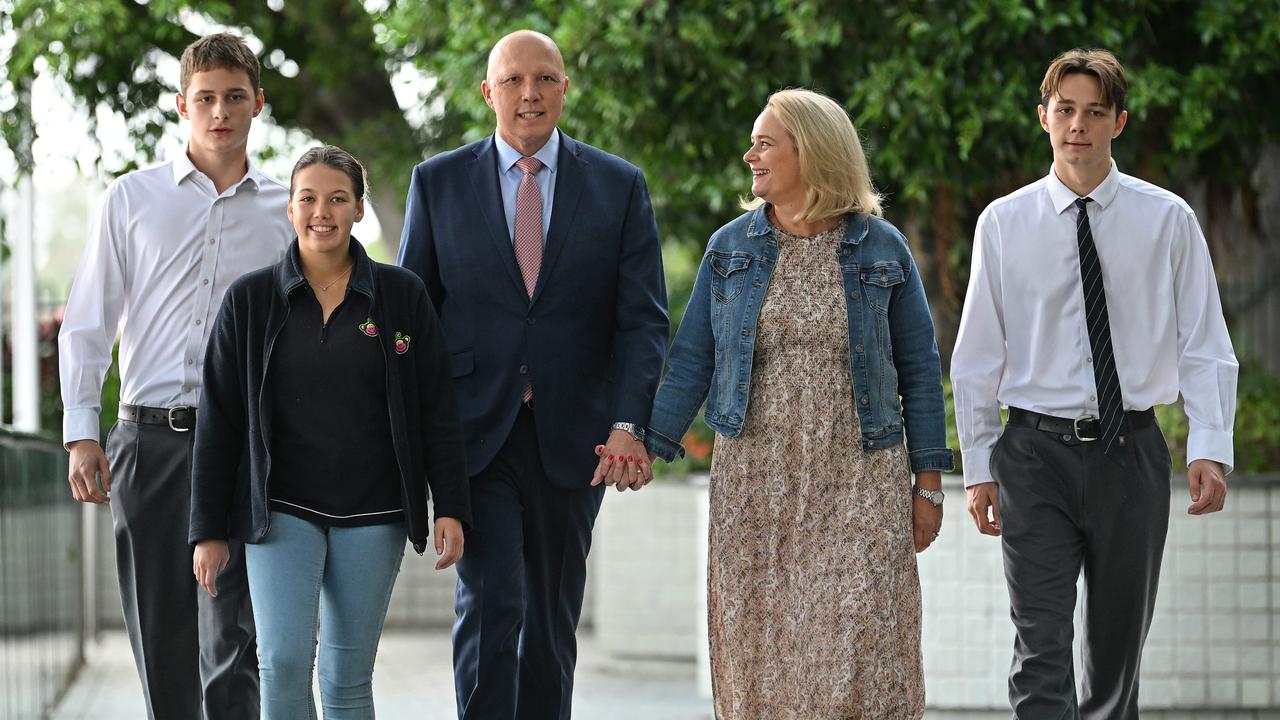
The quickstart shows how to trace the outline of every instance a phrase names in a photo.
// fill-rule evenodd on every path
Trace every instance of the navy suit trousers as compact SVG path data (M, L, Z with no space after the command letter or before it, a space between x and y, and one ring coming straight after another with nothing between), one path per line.
M470 481L474 527L466 533L464 557L459 561L453 641L457 707L460 720L567 720L571 716L573 676L576 662L576 629L580 618L586 580L586 563L594 523L602 501L604 486L567 489L553 485L543 469L532 410L523 406L507 439L494 460Z

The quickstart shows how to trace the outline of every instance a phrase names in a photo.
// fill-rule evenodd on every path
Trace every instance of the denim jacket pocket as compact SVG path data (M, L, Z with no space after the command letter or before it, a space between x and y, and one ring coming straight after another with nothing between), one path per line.
M749 268L752 257L745 253L724 253L716 251L711 251L708 258L713 272L711 279L711 286L712 292L716 299L723 303L732 302L740 293L745 283L748 273L744 272Z
M861 279L867 298L872 309L882 315L888 315L891 295L894 288L905 282L905 274L901 265L897 262L879 262L870 268L866 268L861 271Z

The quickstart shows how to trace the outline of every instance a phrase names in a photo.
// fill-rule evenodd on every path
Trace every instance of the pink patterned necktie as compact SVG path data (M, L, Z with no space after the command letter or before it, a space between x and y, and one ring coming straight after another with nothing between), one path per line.
M542 167L541 161L533 157L522 157L515 163L524 173L518 188L514 226L514 251L528 296L532 298L538 278L543 253L542 230L542 198L535 176ZM524 403L530 402L533 395L531 383L526 381L522 396Z
M541 161L533 157L522 157L515 163L524 173L518 188L514 226L514 251L528 295L532 297L538 278L543 253L542 230L542 199L535 176L542 167Z

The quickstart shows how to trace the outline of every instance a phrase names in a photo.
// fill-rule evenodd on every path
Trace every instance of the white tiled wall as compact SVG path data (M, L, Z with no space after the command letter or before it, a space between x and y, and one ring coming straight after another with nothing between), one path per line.
M1234 478L1227 509L1213 516L1193 517L1184 513L1189 501L1184 478L1174 479L1172 510L1156 613L1144 655L1140 702L1148 711L1196 711L1191 717L1280 717L1280 479ZM705 488L665 482L614 503L598 524L592 581L600 601L595 613L597 630L607 649L618 654L664 654L691 657L706 643L704 621L696 620L704 577L699 545L704 543ZM979 535L967 513L959 477L948 477L944 529L938 543L919 557L924 606L923 647L929 707L959 710L1007 709L1006 680L1014 644L998 539Z

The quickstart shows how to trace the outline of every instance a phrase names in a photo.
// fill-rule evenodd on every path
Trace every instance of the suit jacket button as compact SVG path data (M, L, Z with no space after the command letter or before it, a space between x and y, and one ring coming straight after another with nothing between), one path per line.
M528 366L526 365L521 365L519 368L519 373L523 375L528 373Z
M536 318L532 317L528 317L530 318L527 318L527 323L530 325L534 325L536 322Z

